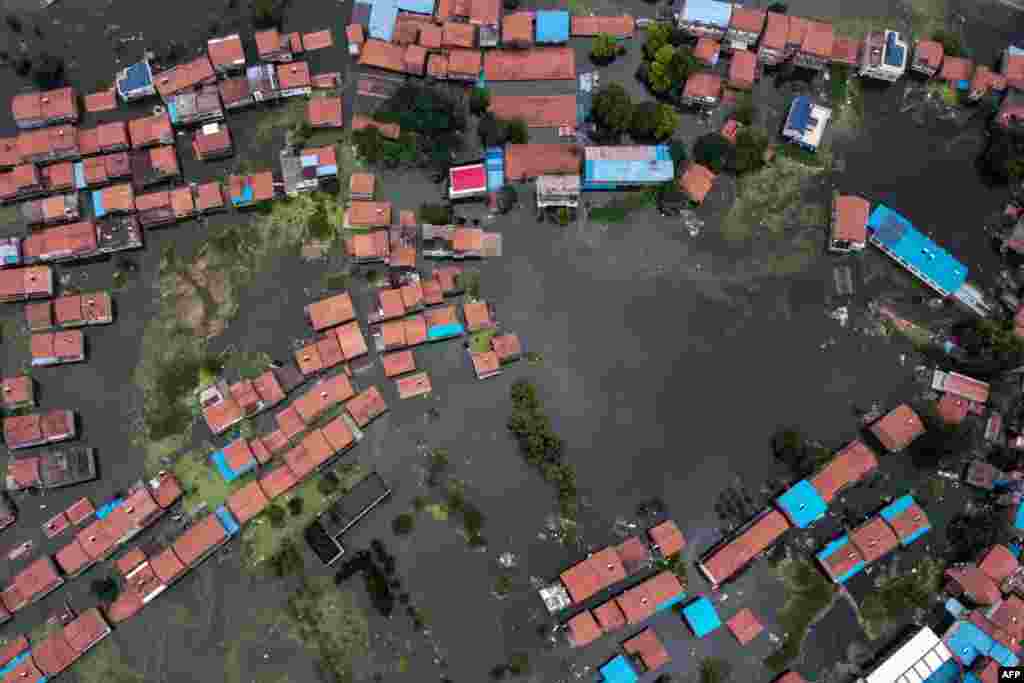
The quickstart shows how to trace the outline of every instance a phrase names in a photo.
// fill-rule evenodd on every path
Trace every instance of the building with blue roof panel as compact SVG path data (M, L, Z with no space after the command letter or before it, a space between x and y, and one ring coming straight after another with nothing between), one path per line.
M732 10L732 4L718 0L684 0L678 16L679 25L682 29L698 37L707 37L719 40L723 38L730 25Z
M155 95L156 91L153 81L151 66L146 59L123 68L117 75L115 81L115 87L120 97L126 101L130 101Z
M368 31L371 37L389 42L392 40L395 23L399 10L398 6L395 0L376 0L372 4L368 26Z
M97 519L103 519L109 515L114 510L120 506L123 502L123 498L115 498L101 506L96 510L95 515Z
M535 14L535 41L539 44L560 44L565 43L569 40L570 30L570 17L567 10L538 10Z
M683 616L693 633L699 638L703 638L721 627L721 621L713 604L705 597L701 597L682 608Z
M96 190L92 192L92 200L95 218L99 218L105 215L106 211L103 205L103 195L102 190Z
M821 143L828 123L831 117L832 110L828 108L815 103L808 96L799 96L793 100L782 131L783 137L797 145L812 152L817 150Z
M501 190L504 184L504 149L501 147L491 147L486 149L485 163L485 167L487 175L487 188L488 192L495 192Z
M916 230L909 220L881 203L870 214L868 225L871 235L869 241L944 297L957 292L966 283L968 268L925 235Z
M947 612L955 618L958 618L966 612L966 607L959 601L955 598L951 597L945 601L944 606Z
M607 663L599 668L602 678L605 683L636 683L639 679L637 674L629 660L625 655L618 655Z
M824 517L827 510L827 504L810 482L806 480L801 480L776 499L775 503L779 510L784 513L793 525L799 528L806 528L818 520Z
M845 534L830 542L820 551L816 554L816 558L835 583L843 584L864 569L868 565L863 557L850 542L848 535Z
M30 654L30 650L26 650L16 656L0 669L0 678L3 678L7 674L12 671L26 659Z
M674 165L668 148L665 144L655 146L621 146L585 147L584 152L584 172L582 190L611 190L626 187L635 187L671 181L674 177Z
M959 663L954 659L949 659L940 666L925 679L922 683L959 683L961 680L961 671ZM968 678L964 677L963 683L967 683Z
M426 15L433 15L435 8L435 0L397 0L396 4L399 10Z
M902 496L883 508L879 514L893 528L900 540L901 545L908 546L930 531L931 527L923 512L919 512L920 517L909 521L907 515L912 512L912 508L920 508L911 495L907 494Z
M1024 503L1018 505L1013 515L1013 525L1015 530L1020 531L1024 531Z
M257 464L254 458L237 469L231 467L223 450L219 450L211 455L211 459L219 473L227 482L231 482L243 475L255 469Z
M222 505L215 509L215 514L228 536L235 536L240 530L240 526L232 514L226 507Z
M1005 667L1018 665L1020 660L1016 654L1002 644L996 641L983 630L970 621L956 621L947 631L943 639L955 658L966 667L970 667L979 656L989 656L1000 665Z

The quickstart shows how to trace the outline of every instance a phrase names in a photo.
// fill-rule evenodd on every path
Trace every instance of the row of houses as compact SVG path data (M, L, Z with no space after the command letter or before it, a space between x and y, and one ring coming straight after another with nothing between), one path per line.
M10 457L5 478L5 486L8 491L39 490L47 490L71 486L96 480L98 471L95 451L92 447L78 446L67 446L24 457Z
M856 484L877 469L877 458L872 449L859 439L842 448L830 462L810 478L799 481L775 499L773 506L763 511L731 537L718 544L705 554L697 566L713 586L717 587L730 580L754 560L768 550L791 529L809 527L824 517L831 503L841 491ZM910 407L903 403L872 424L870 431L880 444L890 453L900 452L925 432L925 426ZM908 508L906 501L895 504L891 516L896 515L902 525L907 514L915 531L904 532L901 537L917 539L920 529L929 529L927 518L919 506L910 499Z
M33 683L44 682L70 668L96 645L110 635L112 629L98 608L91 608L77 615L69 615L69 620L31 645L25 636L19 636L8 641L0 651L0 677L5 681L29 681Z

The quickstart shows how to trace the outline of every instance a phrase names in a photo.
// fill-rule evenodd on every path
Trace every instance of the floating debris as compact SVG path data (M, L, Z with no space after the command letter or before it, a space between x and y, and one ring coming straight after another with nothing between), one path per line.
M849 314L848 307L842 306L829 313L829 317L839 322L841 326L845 328L847 326L849 319Z

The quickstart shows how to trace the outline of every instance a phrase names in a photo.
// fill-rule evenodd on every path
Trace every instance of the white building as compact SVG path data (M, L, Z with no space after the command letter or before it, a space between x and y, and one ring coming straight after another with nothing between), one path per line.
M538 208L555 207L562 207L577 208L579 203L581 188L580 175L543 175L536 178L536 200Z
M908 44L898 32L890 30L869 32L865 39L861 54L860 65L858 73L862 76L891 82L895 82L903 76L906 70L909 57Z
M787 117L783 131L783 137L792 142L812 152L816 151L821 143L825 129L831 116L831 109L813 103L809 97L801 96L794 99Z
M944 664L952 658L952 653L946 645L930 628L924 627L877 665L870 674L858 679L858 683L921 683L927 679Z

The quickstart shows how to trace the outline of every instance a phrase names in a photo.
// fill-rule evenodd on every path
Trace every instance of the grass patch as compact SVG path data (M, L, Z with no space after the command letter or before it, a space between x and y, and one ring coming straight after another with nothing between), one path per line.
M863 92L858 78L852 76L850 68L840 64L835 64L830 67L830 100L833 110L832 124L848 132L857 129L863 121Z
M213 451L212 447L207 449L197 449L186 454L177 459L171 469L180 482L185 493L183 500L185 507L190 511L195 511L205 504L211 511L224 503L231 494L249 480L249 477L242 477L230 483L224 479L208 457Z
M301 587L289 598L285 615L290 635L312 652L319 656L323 668L339 681L352 681L352 660L365 654L369 647L369 631L366 616L358 606L352 594L333 585L328 577L316 577L304 581Z
M497 334L497 330L493 329L486 329L475 332L471 334L469 344L471 351L478 353L486 352L491 350L491 339Z
M242 379L254 379L266 371L272 361L269 355L265 353L230 349L221 356L223 370L231 375L232 379L236 376Z
M304 501L301 513L297 515L287 514L283 526L275 528L264 513L245 526L241 534L245 564L252 569L260 568L272 557L278 553L286 541L300 537L304 529L333 502L366 474L365 469L355 464L345 464L337 467L335 471L341 483L340 488L334 493L325 496L318 487L320 476L309 477L289 492L274 500L275 504L285 507L292 498L302 498Z
M778 621L784 634L782 644L779 649L765 660L765 664L771 671L778 672L784 670L790 662L798 656L810 625L820 612L831 603L835 590L834 585L810 562L803 558L786 557L780 564L778 569L785 587L787 596L785 604L778 614Z
M911 28L914 36L930 36L948 25L949 11L947 0L907 0L911 16Z
M830 17L822 20L832 23L834 31L837 36L846 38L863 39L866 34L872 31L881 31L896 28L896 20L891 17Z
M348 289L351 279L350 275L346 273L331 273L324 276L324 285L327 290L332 291L342 291Z
M915 610L928 608L938 593L942 578L944 567L941 562L933 558L924 558L917 563L911 571L892 575L882 580L878 587L866 595L860 606L859 617L866 634L872 640L877 639L893 625Z
M946 106L958 106L960 103L960 99L956 90L952 87L950 83L943 81L929 81L926 87L929 94L940 99Z
M592 14L593 8L589 0L568 0L568 4L567 4L570 14L575 15L587 15Z
M817 226L820 215L807 209L808 203L803 200L803 194L809 181L823 170L824 166L814 167L793 159L786 153L778 154L774 163L756 172L744 175L738 181L737 199L726 216L722 226L723 237L729 242L736 245L742 244L755 236L755 231L777 239L789 229ZM793 148L786 144L779 150Z
M779 277L784 277L801 273L817 260L821 253L821 241L806 237L801 237L789 244L786 249L771 255L769 259L769 268L772 274Z
M262 147L272 142L276 133L281 130L290 130L295 129L306 121L306 114L307 100L303 98L294 98L278 105L269 107L264 110L255 127L255 134L254 139L257 146Z
M196 616L188 606L180 603L172 602L169 607L170 611L169 619L170 623L180 627L186 627L191 626L195 623Z
M126 664L120 648L112 637L108 637L99 643L89 651L88 655L77 661L74 666L74 675L80 683L143 683L145 679L143 675Z
M449 516L449 511L446 505L439 503L434 503L430 504L427 504L424 509L434 520L443 522L448 520Z

